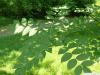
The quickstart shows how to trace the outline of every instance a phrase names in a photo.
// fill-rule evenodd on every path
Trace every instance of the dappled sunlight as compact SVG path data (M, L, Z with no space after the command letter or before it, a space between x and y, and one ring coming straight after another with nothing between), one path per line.
M16 64L17 58L21 53L18 51L12 51L9 55L4 57L4 59L2 59L1 58L0 63L3 62L3 64L4 65L0 66L0 71L4 71L10 74L13 74L15 71L14 67L13 69L15 62ZM1 60L2 60L2 61L1 62Z
M0 75L85 75L85 73L99 73L100 71L100 20L99 22L100 16L100 1L98 0L2 0L0 3Z
M100 71L100 62L96 62L96 63L90 66L91 71L95 73L99 73Z
M63 75L67 74L72 75L76 74L81 74L85 72L91 72L91 68L88 68L96 62L99 57L99 56L97 53L98 50L97 50L100 44L99 43L99 39L96 38L98 37L100 30L99 32L99 28L94 21L94 20L89 17L80 17L80 19L76 17L73 19L66 19L63 17L59 19L55 19L54 21L49 21L42 20L40 21L30 20L30 25L27 24L29 23L23 23L28 25L23 25L21 26L25 26L23 30L22 29L21 34L25 36L26 35L31 36L24 42L24 46L21 48L21 52L22 51L14 68L16 69L15 73L20 74L20 71L24 70L25 71L21 72L23 74L27 72L27 70L31 70L33 66L34 68L32 71L34 75L36 71L36 74L46 74ZM98 33L96 34L93 32L97 31ZM64 68L64 70L63 71L60 67ZM28 20L26 21L25 19L25 22L28 22ZM31 24L32 22L33 24L33 25ZM92 28L91 26L92 24ZM80 69L80 73L79 71ZM22 69L19 69L20 68ZM34 70L35 69L37 70Z
M43 74L44 75L54 75L52 74L57 75L61 75L66 74L70 75L71 72L66 70L66 66L64 65L67 63L63 64L65 63L61 64L60 59L61 59L61 55L58 55L58 52L61 47L64 47L62 46L54 46L53 48L52 46L52 51L54 52L48 53L50 52L46 52L46 56L45 57L41 63L39 63L40 67L38 68L33 67L35 68L31 71L33 71L37 69L37 74L39 75ZM34 71L33 74L35 74Z
M13 35L6 36L0 37L0 58L2 58L2 60L0 61L2 64L2 70L3 70L10 73L14 73L17 75L25 75L27 72L27 75L42 75L40 74L47 75L81 75L82 73L94 71L93 70L91 66L93 66L97 62L98 62L100 57L99 53L100 41L100 26L98 25L99 23L94 19L90 17L84 17L80 16L80 17L69 18L63 17L56 18L54 19L42 20L22 18L20 21L16 20L13 25L15 26L15 30ZM2 62L7 61L4 63Z

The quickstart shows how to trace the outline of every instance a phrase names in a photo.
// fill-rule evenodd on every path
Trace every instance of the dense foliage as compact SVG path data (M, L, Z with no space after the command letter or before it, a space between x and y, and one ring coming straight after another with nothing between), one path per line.
M19 18L25 17L29 18L30 17L39 18L43 18L47 15L47 11L55 11L55 13L58 13L62 11L58 11L51 8L53 7L59 6L66 5L67 9L66 7L66 10L63 11L68 12L69 12L69 15L75 15L76 13L74 11L79 8L80 9L81 9L85 10L89 5L94 3L96 1L94 0L1 0L0 3L0 15L4 15L5 16L18 18L21 17Z
M9 73L5 73L5 68L1 68L2 67L6 66L7 71L10 65L11 66L10 70L13 70L11 74L12 75L79 75L90 72L95 71L90 68L94 64L100 62L100 20L99 22L100 16L100 7L96 2L98 1L94 0L1 0L0 3L0 59L0 75L6 75Z

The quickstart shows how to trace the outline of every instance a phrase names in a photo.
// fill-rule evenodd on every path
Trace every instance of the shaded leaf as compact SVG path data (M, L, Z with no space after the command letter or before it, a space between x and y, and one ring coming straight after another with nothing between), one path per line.
M49 49L45 50L49 52L52 53L52 48L48 48Z
M90 43L91 44L97 44L97 40L93 39Z
M83 67L83 72L86 73L91 73L91 71L88 67L84 66Z
M100 52L98 51L96 51L92 53L95 54L93 55L100 56Z
M83 61L82 64L82 65L86 66L90 66L94 64L94 61L90 60L85 60L87 61Z
M25 69L23 68L19 68L15 70L15 75L25 75Z
M46 54L45 50L43 50L38 56L41 61L42 61Z
M72 59L68 62L67 67L69 69L71 69L75 67L77 63L77 60L76 59Z
M64 54L67 50L67 48L65 47L63 48L61 48L58 53L59 54Z
M64 62L68 60L72 57L72 54L70 53L66 53L62 56L61 61L62 62Z
M81 75L82 71L82 67L80 65L76 67L74 71L75 75Z
M72 48L77 46L77 44L73 42L74 43L70 43L68 47L68 48Z
M77 56L76 59L79 60L79 61L88 59L89 55L87 54L81 54Z
M78 49L73 50L72 54L79 54L84 52L84 50L82 49L76 48Z

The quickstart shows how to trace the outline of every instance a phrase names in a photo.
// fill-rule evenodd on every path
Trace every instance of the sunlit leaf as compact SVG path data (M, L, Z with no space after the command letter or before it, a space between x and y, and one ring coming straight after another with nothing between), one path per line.
M25 27L21 25L17 24L16 25L16 26L14 34L21 33L24 29Z
M28 21L28 26L32 26L33 24L33 19L31 17Z
M22 18L21 23L22 25L26 26L27 24L27 19L26 18Z
M31 28L32 27L28 26L23 30L22 35L23 36L28 34Z
M76 66L77 62L77 60L75 59L70 59L72 60L68 61L67 68L70 69L74 68Z
M66 53L62 56L61 61L62 62L64 62L68 60L72 57L72 54L70 53Z
M37 28L32 28L29 32L29 36L32 36L36 34L37 32Z

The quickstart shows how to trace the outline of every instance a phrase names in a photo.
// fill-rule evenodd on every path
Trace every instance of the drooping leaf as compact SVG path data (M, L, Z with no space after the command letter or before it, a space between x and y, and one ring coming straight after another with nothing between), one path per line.
M67 68L70 69L74 68L76 66L77 62L77 60L75 59L70 59L72 60L68 61Z
M66 53L62 56L61 61L62 62L64 62L68 60L72 57L72 54L70 53Z

